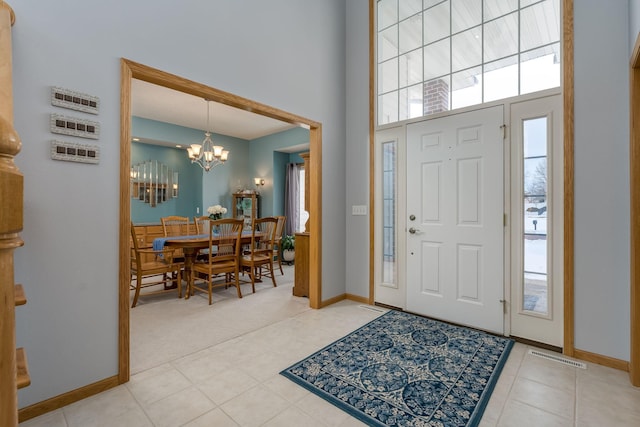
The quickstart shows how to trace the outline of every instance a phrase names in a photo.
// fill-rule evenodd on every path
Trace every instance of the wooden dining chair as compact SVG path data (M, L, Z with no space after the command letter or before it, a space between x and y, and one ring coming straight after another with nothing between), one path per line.
M190 222L189 217L179 216L169 216L160 218L162 224L164 237L183 236L193 234L193 233L190 227ZM179 261L184 263L184 255L181 249L178 249L175 254L175 258Z
M150 287L154 287L157 289L146 291L141 295L145 296L170 292L176 292L171 286L174 279L177 284L178 297L182 297L181 272L181 264L174 261L174 256L175 250L170 248L157 251L150 248L140 248L140 242L137 237L134 224L131 222L131 280L130 289L135 291L134 297L131 307L135 307L141 294L141 289Z
M161 220L163 231L165 237L186 235L193 234L190 226L190 222L189 217L179 216L168 216L166 217L162 217Z
M204 234L208 233L209 229L209 222L212 219L208 216L194 216L193 218L195 229L195 234ZM196 257L199 260L205 261L208 258L209 248L200 250Z
M274 240L273 247L273 253L274 259L277 259L279 268L282 276L283 274L282 263L281 242L283 234L286 221L286 216L276 216L278 221L276 227Z
M195 230L196 234L204 234L208 233L209 227L207 222L211 220L209 216L194 216L193 219L195 227Z
M212 292L214 287L223 287L236 286L238 298L242 298L239 279L241 239L243 224L243 219L227 219L213 220L209 221L209 246L206 262L195 262L192 266L192 272L187 291L191 295L196 290L208 293L209 305L212 305Z
M265 217L263 218L255 218L252 223L252 233L250 246L248 251L243 254L240 260L240 265L243 272L246 271L250 276L252 288L252 292L255 293L255 281L264 277L270 277L275 288L277 286L273 268L273 251L275 234L278 220L274 217Z

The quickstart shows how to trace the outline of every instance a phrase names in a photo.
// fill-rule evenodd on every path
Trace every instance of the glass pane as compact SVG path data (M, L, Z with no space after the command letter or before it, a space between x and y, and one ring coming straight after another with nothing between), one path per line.
M400 56L399 61L399 87L404 87L422 82L423 72L422 68L423 66L422 49L419 49Z
M398 55L398 35L397 33L398 29L397 25L395 25L379 33L378 38L378 63L382 62Z
M523 120L524 186L523 191L524 195L523 206L524 218L523 271L523 309L540 313L547 313L548 307L548 245L547 232L548 228L547 171L547 117Z
M521 54L521 94L524 94L546 89L560 86L560 44L556 44L528 52Z
M446 39L424 47L424 81L450 73L450 39Z
M482 85L480 79L482 71L481 66L473 69L463 71L452 75L451 105L453 109L482 103Z
M383 181L382 196L383 203L382 240L383 259L382 260L382 283L396 283L396 238L395 221L396 189L396 142L384 142L382 146Z
M379 65L378 68L378 92L383 93L398 89L398 58L394 58Z
M450 23L449 0L447 0L430 9L424 11L424 43L426 44L431 43L444 38L450 36Z
M456 33L481 24L482 22L482 0L452 0L451 11L452 33Z
M541 158L533 157L533 158L524 158L524 193L526 197L532 198L532 202L539 203L544 203L546 200L547 180L546 159L545 157Z
M437 79L426 82L424 90L425 95L424 108L424 115L427 115L450 110L449 98L450 78L448 75Z
M450 0L424 0L424 9L427 9L442 3L444 2L448 2Z
M524 8L538 2L539 0L520 0L520 8Z
M546 0L542 2L521 10L521 27L520 34L521 52L552 43L559 42L560 38L560 17L559 0Z
M452 71L457 71L475 66L481 64L482 60L482 32L481 27L475 27L452 37Z
M379 0L377 3L377 26L378 30L383 29L399 21L397 13L398 9L398 0Z
M420 14L411 17L408 19L400 23L399 32L399 49L400 53L405 53L422 46L422 15Z
M518 60L517 55L509 58L504 59L485 65L485 71L483 79L484 85L484 102L488 102L509 97L518 95Z
M402 120L423 116L423 84L419 84L405 89L401 89L399 92L400 102L399 100L400 106L399 119Z
M398 13L399 15L399 20L402 20L417 13L422 11L422 0L401 0L398 5L399 7Z
M518 26L517 13L513 13L485 24L484 29L484 62L488 62L516 54L518 51Z
M526 120L523 125L523 142L524 140L523 148L524 158L547 156L547 117L542 117L540 118Z
M518 9L518 0L484 0L484 22L491 20L516 10Z
M378 125L381 125L398 121L398 92L390 92L392 93L385 94L378 97Z

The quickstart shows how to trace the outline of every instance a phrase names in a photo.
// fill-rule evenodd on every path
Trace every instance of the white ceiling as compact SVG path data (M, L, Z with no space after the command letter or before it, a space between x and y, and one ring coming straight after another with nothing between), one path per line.
M206 130L207 124L207 103L204 99L171 89L132 78L132 115L139 117L196 129ZM294 125L218 103L210 102L210 132L250 140L287 130L295 127ZM176 145L168 141L141 141L167 145Z

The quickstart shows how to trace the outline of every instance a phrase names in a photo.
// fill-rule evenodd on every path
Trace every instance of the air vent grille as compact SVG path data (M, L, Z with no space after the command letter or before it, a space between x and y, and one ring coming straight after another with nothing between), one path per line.
M565 357L533 350L530 349L528 353L535 356L560 363L577 368L586 369L587 367L585 363L579 362Z

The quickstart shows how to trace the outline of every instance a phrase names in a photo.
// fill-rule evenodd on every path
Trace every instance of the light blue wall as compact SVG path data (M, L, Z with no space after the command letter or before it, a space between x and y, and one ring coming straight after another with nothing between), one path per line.
M629 240L629 19L629 2L608 1L574 1L575 142L575 348L624 360L629 360L630 317L629 312L629 274L630 269ZM594 27L604 31L594 31Z
M15 251L15 280L24 284L29 303L16 312L17 344L27 349L32 385L19 391L19 407L25 407L116 375L118 366L118 301L120 122L121 58L125 58L322 123L323 195L323 222L322 243L322 295L325 300L345 293L345 219L344 215L345 101L345 0L250 0L236 1L220 0L175 2L151 0L113 0L109 2L32 0L11 2L17 20L12 30L13 64L14 124L22 140L22 149L15 161L25 177L23 246ZM50 160L49 117L51 112L100 121L100 162L97 166ZM95 116L51 106L50 86L58 86L100 97L100 112ZM203 187L203 205L217 201L212 195L235 186L238 176L230 176L224 181L213 171ZM80 138L66 137L62 140L89 142ZM222 188L214 188L218 180Z
M640 0L629 0L629 22L630 26L629 37L629 53L631 53L633 49L637 39L640 32Z
M346 293L368 298L369 294L369 250L364 250L374 243L369 241L369 216L352 216L351 205L365 205L370 207L369 189L369 82L364 76L369 70L369 29L368 14L362 12L368 9L368 0L347 0L346 5L347 26L346 41L347 58L346 71L347 84L346 101L346 149L345 162L346 178L344 184L345 192L345 205L343 214L346 219L345 243L346 247L346 262L349 267L346 272Z

